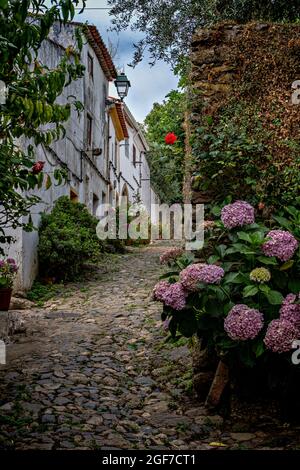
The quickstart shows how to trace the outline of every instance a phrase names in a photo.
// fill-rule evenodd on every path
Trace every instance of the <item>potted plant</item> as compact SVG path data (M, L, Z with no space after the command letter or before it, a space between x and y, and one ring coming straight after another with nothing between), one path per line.
M7 258L6 260L0 260L0 311L8 311L10 303L12 292L13 281L18 269L15 260L11 258Z

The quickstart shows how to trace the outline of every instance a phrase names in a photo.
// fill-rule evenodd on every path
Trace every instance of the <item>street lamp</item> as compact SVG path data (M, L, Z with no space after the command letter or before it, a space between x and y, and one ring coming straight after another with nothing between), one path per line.
M121 100L122 101L128 94L129 87L131 87L130 81L128 79L124 72L123 72L118 75L114 83L117 89L118 94Z

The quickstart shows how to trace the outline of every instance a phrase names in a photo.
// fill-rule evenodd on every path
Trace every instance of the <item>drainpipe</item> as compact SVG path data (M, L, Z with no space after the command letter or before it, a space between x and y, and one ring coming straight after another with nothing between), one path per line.
M80 155L80 180L79 180L81 184L83 181L83 157L84 151L81 150Z
M107 137L106 148L106 153L107 179L110 180L110 116L108 112L107 114L108 118L107 127L107 134L106 139Z
M143 162L142 157L143 152L140 152L140 160L141 164L140 162L139 173L139 178L140 194L141 192L140 196L142 199L142 166Z

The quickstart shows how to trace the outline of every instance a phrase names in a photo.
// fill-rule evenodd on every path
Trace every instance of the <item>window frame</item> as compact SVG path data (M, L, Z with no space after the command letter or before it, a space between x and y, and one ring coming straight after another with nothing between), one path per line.
M136 156L137 154L135 145L133 143L133 153L132 162L134 166L135 168L136 166L137 160Z
M128 158L129 160L130 156L130 145L128 137L126 140L125 138L125 145L124 143L125 149L125 154L126 158Z
M94 59L90 53L88 53L88 59L87 57L88 65L88 71L89 75L93 80L94 78Z
M70 187L69 194L69 198L72 203L77 203L79 199L77 191L72 187Z
M92 116L88 113L87 114L87 122L86 133L87 145L88 147L92 147L93 139L93 120Z

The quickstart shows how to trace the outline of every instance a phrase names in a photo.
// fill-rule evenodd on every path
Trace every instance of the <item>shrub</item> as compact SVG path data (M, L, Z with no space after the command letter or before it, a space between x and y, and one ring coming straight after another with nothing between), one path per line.
M0 259L0 288L10 288L13 286L13 282L16 274L18 270L15 260L11 258L6 258L8 259Z
M64 285L63 283L55 284L44 284L38 281L34 281L34 282L30 290L26 294L26 298L33 302L35 302L37 306L43 306L45 302L55 297L59 297L59 296L64 298L68 296L73 292L73 288L69 286Z
M284 214L276 215L268 224L245 219L244 208L250 210L249 206L245 203L228 205L222 211L228 230L220 219L209 229L209 233L217 232L215 238L207 240L203 252L207 258L198 263L189 255L174 260L171 272L163 276L164 280L154 289L154 297L164 303L162 321L168 320L169 333L175 338L178 334L188 337L197 334L210 352L227 362L230 367L238 365L252 367L263 361L277 361L278 354L283 355L290 361L293 340L300 339L300 283L299 279L300 265L299 241L300 237L299 226L300 210L294 207L287 207ZM185 300L178 309L177 292L169 286L180 283L185 292ZM242 208L244 212L239 216L234 211ZM240 226L243 218L248 225ZM284 344L284 348L280 348L277 344Z
M104 249L103 243L97 238L96 231L98 220L90 214L84 205L79 203L73 203L66 197L61 197L56 203L50 214L43 214L41 224L39 230L39 242L38 253L39 259L40 275L44 277L52 277L56 280L73 280L80 272L84 264L88 262L96 262L100 254Z
M256 205L261 201L268 205L279 208L283 205L293 204L295 195L299 193L299 173L300 169L299 148L299 136L290 134L289 139L275 134L282 132L284 128L291 129L293 125L283 122L290 113L283 111L282 106L276 105L272 102L269 106L272 112L265 111L260 105L252 104L252 93L250 103L246 100L233 98L218 110L217 116L203 114L199 127L195 128L192 141L193 153L195 160L195 172L193 180L193 188L205 193L213 203L219 203L230 193L235 199L246 198L251 204ZM256 83L252 78L249 82ZM272 114L272 119L267 117Z

